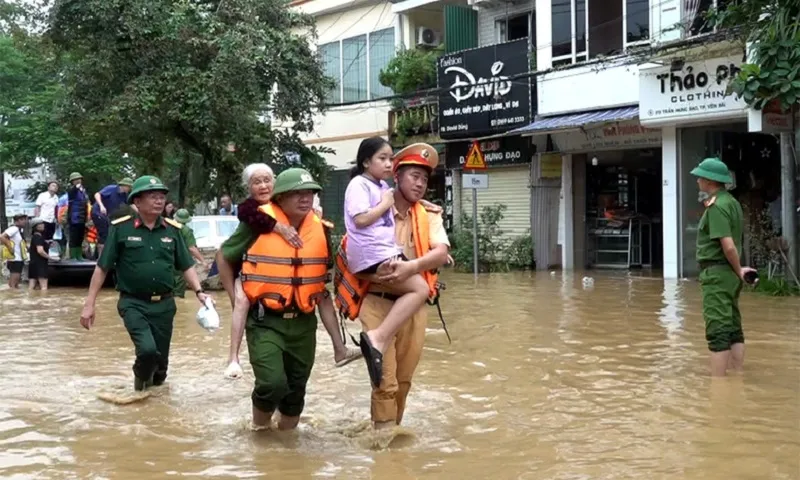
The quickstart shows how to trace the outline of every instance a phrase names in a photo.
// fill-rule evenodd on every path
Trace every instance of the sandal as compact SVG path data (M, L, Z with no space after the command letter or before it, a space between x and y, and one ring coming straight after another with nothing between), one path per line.
M336 362L334 367L342 367L362 357L362 351L352 348L347 348L347 350L345 358Z
M360 332L360 347L367 364L369 376L374 388L379 388L382 380L382 359L383 355L373 346L368 336L365 332Z

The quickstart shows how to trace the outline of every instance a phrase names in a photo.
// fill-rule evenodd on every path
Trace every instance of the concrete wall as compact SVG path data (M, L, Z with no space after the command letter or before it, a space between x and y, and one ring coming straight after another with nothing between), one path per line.
M385 101L375 101L346 106L333 107L323 114L315 117L313 131L301 137L307 145L327 146L336 152L326 156L326 161L337 169L348 168L350 163L355 157L358 146L363 139L372 136L387 136L389 103ZM316 15L318 39L318 44L324 44L391 27L396 27L396 38L399 38L396 22L397 15L391 13L391 2L355 2L348 0L315 0L307 3L298 4L296 8Z
M621 62L616 65L607 63L600 69L591 65L577 67L538 76L538 113L543 116L554 115L639 104L639 74L637 65L625 65Z

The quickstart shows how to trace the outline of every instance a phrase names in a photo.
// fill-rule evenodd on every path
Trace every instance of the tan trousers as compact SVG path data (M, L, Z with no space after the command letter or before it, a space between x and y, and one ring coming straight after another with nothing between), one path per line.
M427 307L422 307L396 334L383 356L382 380L380 388L373 388L371 396L371 417L374 422L395 421L399 426L403 416L413 374L420 360L427 326ZM394 302L368 293L363 301L359 316L366 332L377 327L383 322Z

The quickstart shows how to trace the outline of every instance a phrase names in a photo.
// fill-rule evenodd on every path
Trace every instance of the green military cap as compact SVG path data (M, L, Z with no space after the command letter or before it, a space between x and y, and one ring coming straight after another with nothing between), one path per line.
M69 176L69 180L67 181L71 182L75 180L81 179L83 178L81 174L78 172L72 172Z
M130 187L133 185L133 181L130 177L126 177L121 180L118 183L119 186L126 186Z
M695 176L724 184L729 184L734 182L727 166L719 158L705 158L698 166L693 169L690 173Z
M160 179L154 176L146 175L139 178L134 182L133 181L132 189L128 197L128 202L130 205L136 196L144 192L151 191L162 191L165 193L169 192L168 188L162 183Z
M294 191L303 190L308 190L319 191L323 189L314 179L312 175L307 170L300 168L291 168L282 172L276 177L273 191L273 195Z
M186 224L190 222L192 218L188 211L188 210L182 208L182 209L177 210L177 211L174 216L174 219L182 224Z

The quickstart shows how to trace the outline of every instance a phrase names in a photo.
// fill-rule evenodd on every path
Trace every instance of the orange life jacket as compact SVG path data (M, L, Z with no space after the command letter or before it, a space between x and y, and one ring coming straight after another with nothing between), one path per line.
M281 311L294 305L304 313L313 312L320 294L326 290L327 273L329 258L328 242L325 232L325 224L312 210L304 219L298 233L303 243L303 247L299 249L292 247L276 232L260 235L244 256L241 275L243 289L251 304L260 300L265 308L276 311ZM258 208L275 219L280 223L291 224L285 214L277 205L268 204Z
M363 299L370 287L370 282L361 279L352 274L347 265L346 253L347 235L342 238L335 262L336 271L334 277L335 303L342 317L354 320L358 317ZM428 218L428 212L421 204L417 203L412 206L410 211L412 226L412 236L416 257L420 258L430 250L430 234ZM429 294L428 303L434 305L439 295L440 287L437 270L420 272L429 287Z
M85 239L87 243L97 243L98 232L94 225L90 226L87 225L86 228ZM87 219L91 219L91 206L87 206Z

